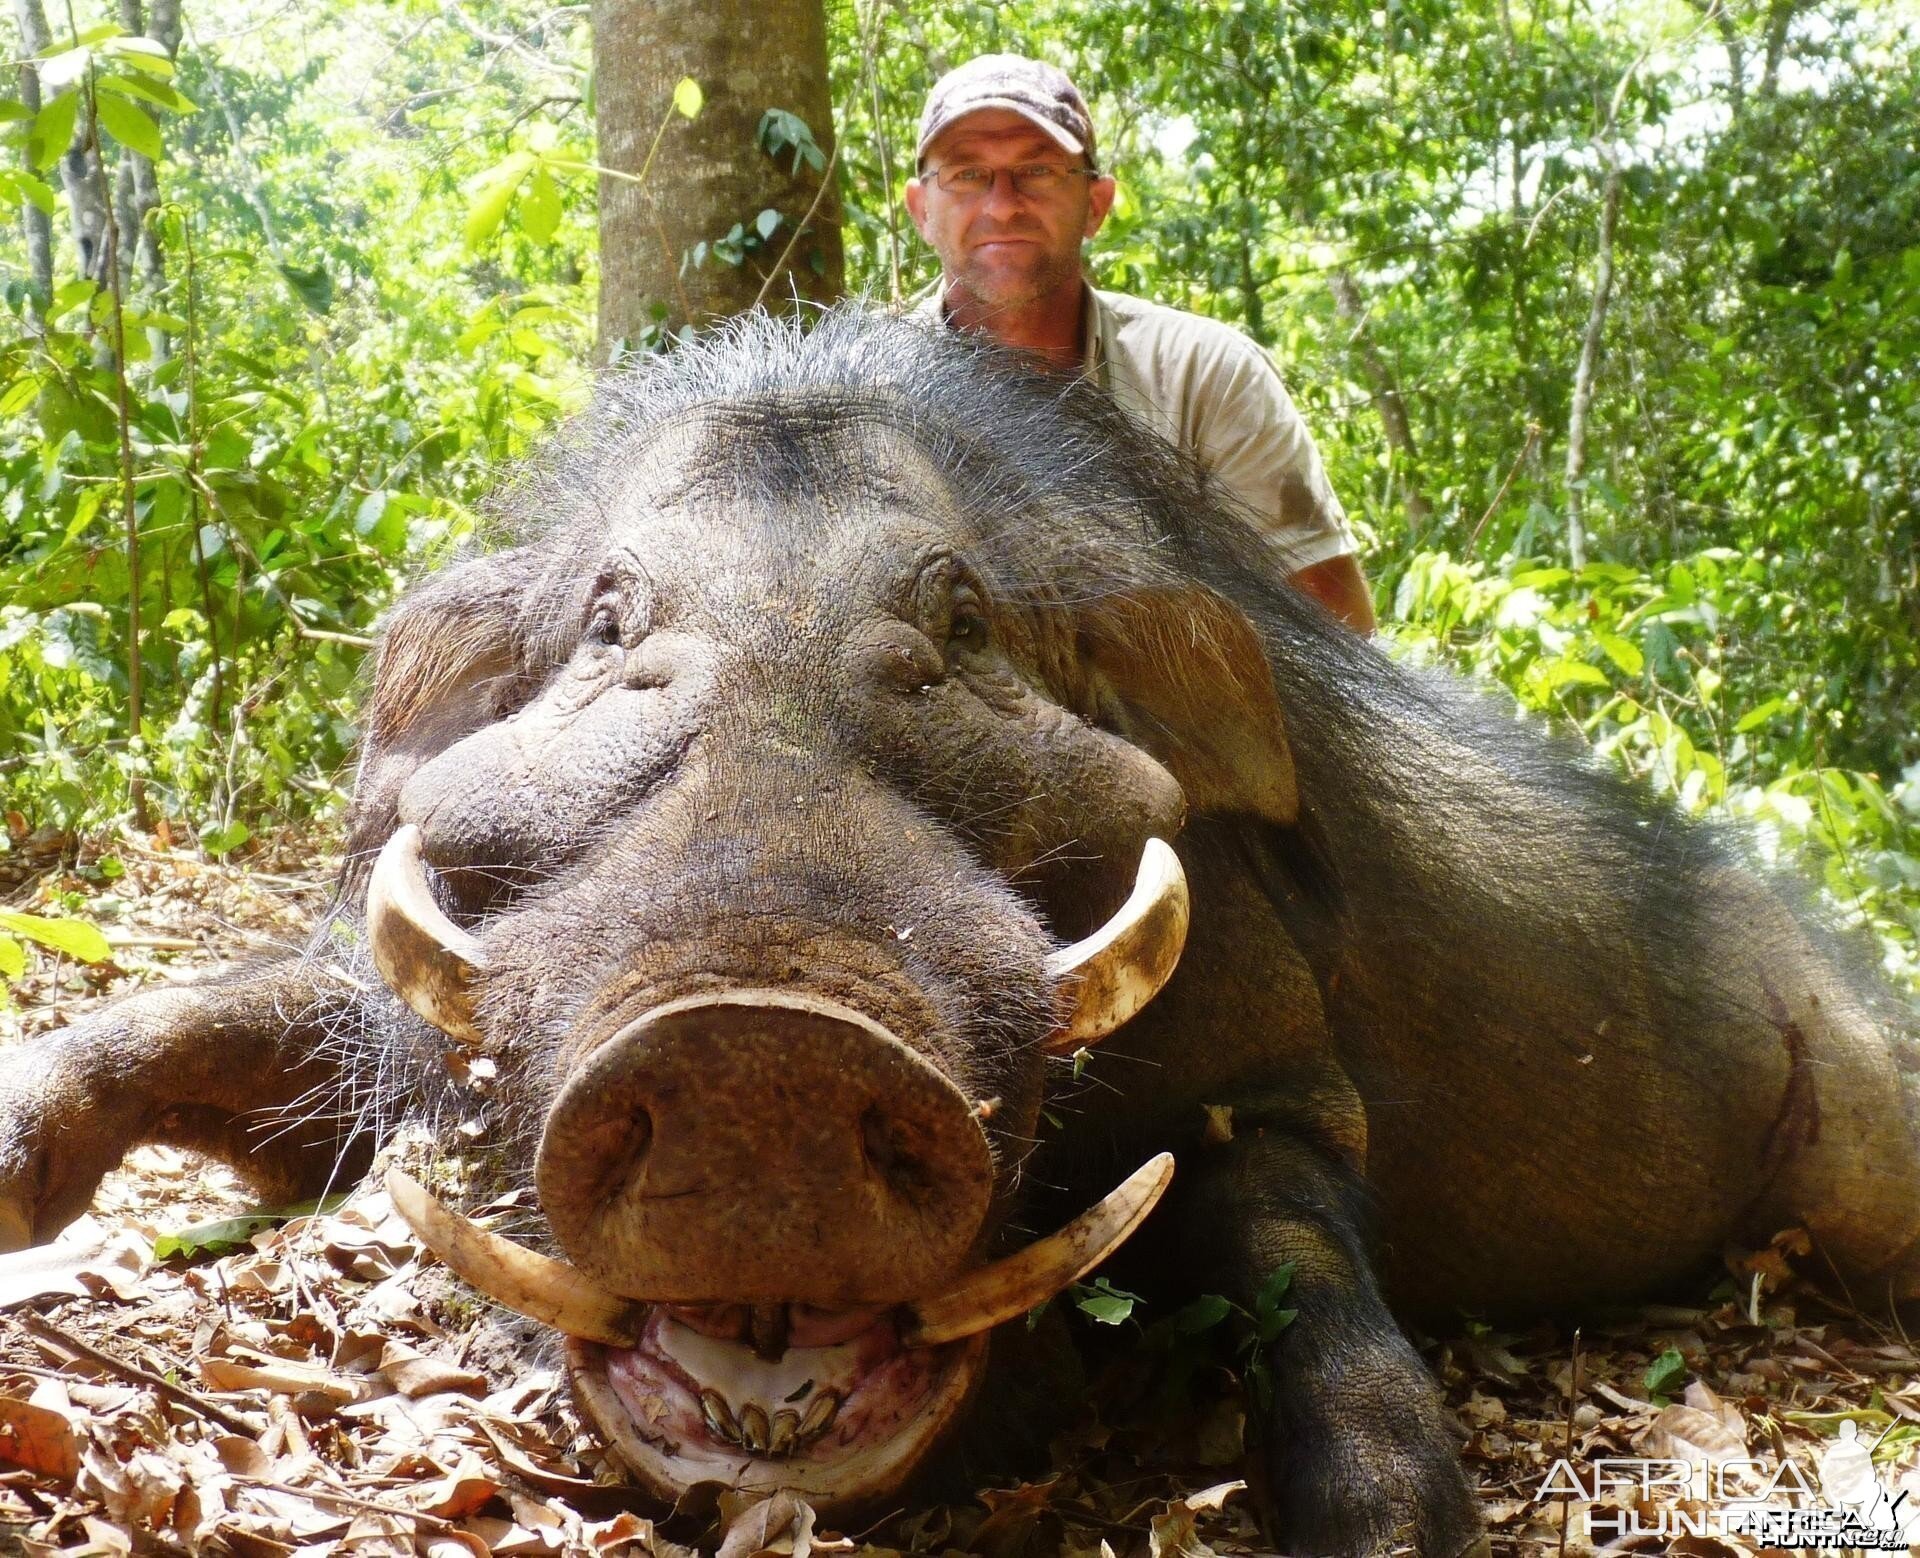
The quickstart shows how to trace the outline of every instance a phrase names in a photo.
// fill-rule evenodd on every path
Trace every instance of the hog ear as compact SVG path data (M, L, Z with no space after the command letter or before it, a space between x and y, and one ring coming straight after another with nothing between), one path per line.
M1236 812L1291 826L1300 812L1295 767L1270 664L1256 632L1244 614L1212 590L1192 585L1117 594L1096 602L1084 615L1080 640L1103 720L1168 768L1182 786L1192 811Z
M524 556L512 551L478 559L438 575L404 597L384 624L376 656L372 691L362 710L363 747L357 774L349 846L351 857L370 859L393 830L398 794L407 777L419 766L503 713L502 702L521 678L519 623L532 576Z

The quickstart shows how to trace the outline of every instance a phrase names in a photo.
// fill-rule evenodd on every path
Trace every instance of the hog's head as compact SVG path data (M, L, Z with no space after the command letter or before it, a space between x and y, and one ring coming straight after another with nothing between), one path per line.
M510 545L442 572L397 610L382 645L354 826L375 960L390 987L460 1048L488 1056L559 1260L458 1220L404 1176L392 1179L396 1203L448 1262L495 1298L563 1330L579 1401L642 1481L668 1500L698 1481L798 1489L825 1508L864 1503L897 1488L959 1411L980 1375L989 1330L1066 1285L1132 1232L1172 1172L1156 1158L1060 1234L1006 1255L1001 1234L1038 1126L1048 1064L1124 1022L1170 974L1186 929L1184 887L1169 839L1192 804L1292 817L1292 771L1266 662L1244 617L1180 571L1178 536L1203 487L1095 396L968 344L843 311L806 334L765 320L606 383L596 406L507 500Z

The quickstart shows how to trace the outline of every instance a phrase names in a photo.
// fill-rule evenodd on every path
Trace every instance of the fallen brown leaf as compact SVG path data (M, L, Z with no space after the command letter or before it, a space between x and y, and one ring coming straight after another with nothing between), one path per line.
M0 1395L0 1459L62 1483L71 1483L78 1471L80 1452L85 1441L79 1425L69 1411L29 1399Z

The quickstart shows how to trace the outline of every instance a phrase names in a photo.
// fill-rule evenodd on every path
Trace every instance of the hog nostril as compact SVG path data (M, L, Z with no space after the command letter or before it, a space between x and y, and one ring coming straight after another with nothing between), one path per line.
M582 1177L592 1201L607 1202L637 1181L652 1142L653 1132L650 1114L639 1108L630 1115L607 1120L582 1132L577 1142L577 1160L587 1167Z
M863 1154L870 1168L893 1192L910 1205L927 1205L937 1192L935 1176L916 1147L907 1128L878 1105L870 1105L859 1118Z

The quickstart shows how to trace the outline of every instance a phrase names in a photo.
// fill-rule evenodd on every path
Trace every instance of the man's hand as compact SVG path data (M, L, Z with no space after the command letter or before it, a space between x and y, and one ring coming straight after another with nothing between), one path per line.
M1316 599L1356 632L1371 636L1377 625L1369 589L1357 559L1350 555L1342 555L1306 567L1290 576L1290 584Z

